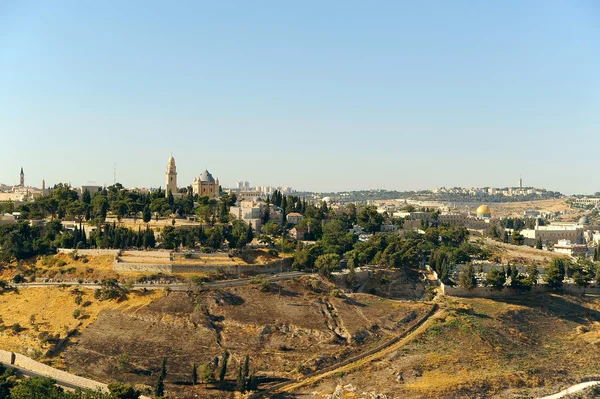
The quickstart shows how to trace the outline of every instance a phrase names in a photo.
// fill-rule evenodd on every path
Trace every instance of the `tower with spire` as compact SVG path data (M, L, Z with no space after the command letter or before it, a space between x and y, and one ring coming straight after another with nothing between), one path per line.
M21 167L20 176L20 186L23 187L25 186L25 177L23 169L23 167Z
M169 159L166 174L166 184L165 188L166 192L167 197L170 190L174 194L178 193L177 184L177 175L175 161L174 157L172 155Z

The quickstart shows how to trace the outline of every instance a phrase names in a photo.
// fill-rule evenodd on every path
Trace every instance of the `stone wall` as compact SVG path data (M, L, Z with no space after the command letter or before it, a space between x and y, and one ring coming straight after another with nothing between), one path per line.
M121 255L124 256L130 257L157 258L170 258L172 252L164 250L155 251L133 250L125 250L127 251L122 251Z
M444 285L442 284L445 295L461 297L503 298L507 297L528 296L535 293L554 292L561 292L575 295L592 294L600 295L600 287L596 286L580 287L574 284L564 284L561 290L555 291L544 285L533 286L531 290L520 290L509 287L505 287L501 290L496 289L489 287L477 287L470 290L461 287Z
M293 258L284 258L284 259L271 262L261 265L233 265L229 264L217 265L200 265L171 263L167 264L163 263L141 263L119 262L114 262L114 270L118 272L137 272L160 273L218 273L233 274L237 275L242 274L250 275L264 273L276 273L281 271L288 272L292 270L291 266L293 262Z
M15 360L14 365L32 372L37 373L56 380L86 389L95 390L99 388L107 392L107 385L93 380L71 374L61 370L56 369L44 364L38 362L21 354L15 353ZM0 362L7 365L11 364L11 352L0 350Z
M69 249L59 248L57 253L62 253L69 254L76 251L80 255L90 255L94 256L101 255L108 255L116 257L120 255L120 250L108 249Z
M530 290L520 290L509 287L505 287L501 290L490 287L476 287L470 290L457 286L450 286L443 283L439 280L436 272L426 265L426 268L435 276L435 283L441 287L442 291L445 295L461 297L503 298L505 297L526 296L536 293L545 292L559 292L577 295L591 294L600 295L600 285L596 284L585 287L581 287L576 284L568 283L564 283L562 288L558 290L554 290L550 288L545 284L540 284L535 286Z
M141 263L119 262L115 261L113 268L114 271L119 272L137 272L160 273L172 273L172 264L146 263Z

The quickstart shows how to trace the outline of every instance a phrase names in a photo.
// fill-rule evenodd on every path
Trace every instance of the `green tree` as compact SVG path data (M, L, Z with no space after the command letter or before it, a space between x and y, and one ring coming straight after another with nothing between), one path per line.
M513 230L511 238L513 244L518 245L523 245L524 241L524 236L520 234L517 230Z
M268 222L262 226L262 232L270 236L279 236L281 233L281 227L276 223L272 221Z
M212 364L204 364L206 365L202 365L200 371L201 379L204 384L214 383L215 381L215 372Z
M32 377L20 381L19 383L10 390L10 399L35 399L39 398L50 399L63 399L64 391L63 389L55 385L56 381L49 378L36 377Z
M163 357L161 365L161 369L160 376L164 379L166 378L167 374L167 364L166 357Z
M377 212L377 208L374 206L366 206L358 213L357 218L359 225L364 228L365 231L373 233L381 230L381 225L383 224L384 220L383 216Z
M467 263L465 267L460 271L459 276L459 284L464 288L470 290L476 287L477 281L476 283L475 273L473 267L471 263Z
M535 264L531 264L527 266L528 281L529 280L532 286L533 285L537 285L538 278L539 274L539 272Z
M164 387L164 377L163 379L162 375L159 375L154 391L154 394L156 398L160 398L164 397L164 392L165 394Z
M544 249L543 248L543 244L541 238L538 238L536 242L536 248L540 250Z
M192 367L192 384L195 385L197 384L198 380L198 372L196 363L194 363Z
M339 255L335 254L325 254L320 256L315 260L315 265L321 275L326 276L330 276L332 272L340 266L340 259Z
M506 278L505 274L503 270L502 271L495 269L491 269L486 275L486 284L491 286L497 289L501 289L503 288L505 283L506 283Z
M244 360L243 371L244 380L247 381L249 376L249 369L250 359L249 355L246 355ZM285 197L284 198L285 200Z
M225 353L222 360L219 371L219 381L222 382L224 381L227 371L227 366L228 362L229 354L230 353L226 352Z
M549 287L556 289L562 287L565 274L565 263L563 259L555 258L551 261L550 265L546 267L546 271L545 280Z
M143 213L143 222L145 223L149 223L151 219L151 212L150 207L148 204L144 206Z
M115 399L137 399L140 397L141 393L133 388L132 385L115 382L117 383L112 383L108 385L108 388L112 398Z
M241 393L245 392L245 382L243 372L243 367L241 363L239 366L237 379L236 382L236 391L243 392Z

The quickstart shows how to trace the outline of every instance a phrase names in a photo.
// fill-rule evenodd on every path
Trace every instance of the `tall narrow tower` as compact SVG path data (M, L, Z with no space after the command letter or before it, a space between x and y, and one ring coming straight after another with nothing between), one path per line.
M25 183L24 185L25 181L24 178L25 178L23 169L21 166L20 177L20 186L23 187L24 187Z
M177 193L177 174L176 170L175 159L171 156L169 159L166 174L166 186L165 188L166 192L167 197L170 190L173 194Z

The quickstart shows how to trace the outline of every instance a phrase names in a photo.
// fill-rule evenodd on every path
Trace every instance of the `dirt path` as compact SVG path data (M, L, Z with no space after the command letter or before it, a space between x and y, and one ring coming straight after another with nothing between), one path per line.
M564 397L570 394L578 392L590 387L600 384L600 381L590 381L574 385L558 393L538 399L559 399Z
M275 385L266 391L259 392L249 397L254 398L265 397L267 394L272 395L293 391L305 385L308 385L341 372L347 373L383 357L389 353L395 351L425 331L431 319L442 314L444 310L438 310L438 305L434 304L429 312L417 321L407 330L378 347L334 365L305 376L298 380L291 382L287 382Z

